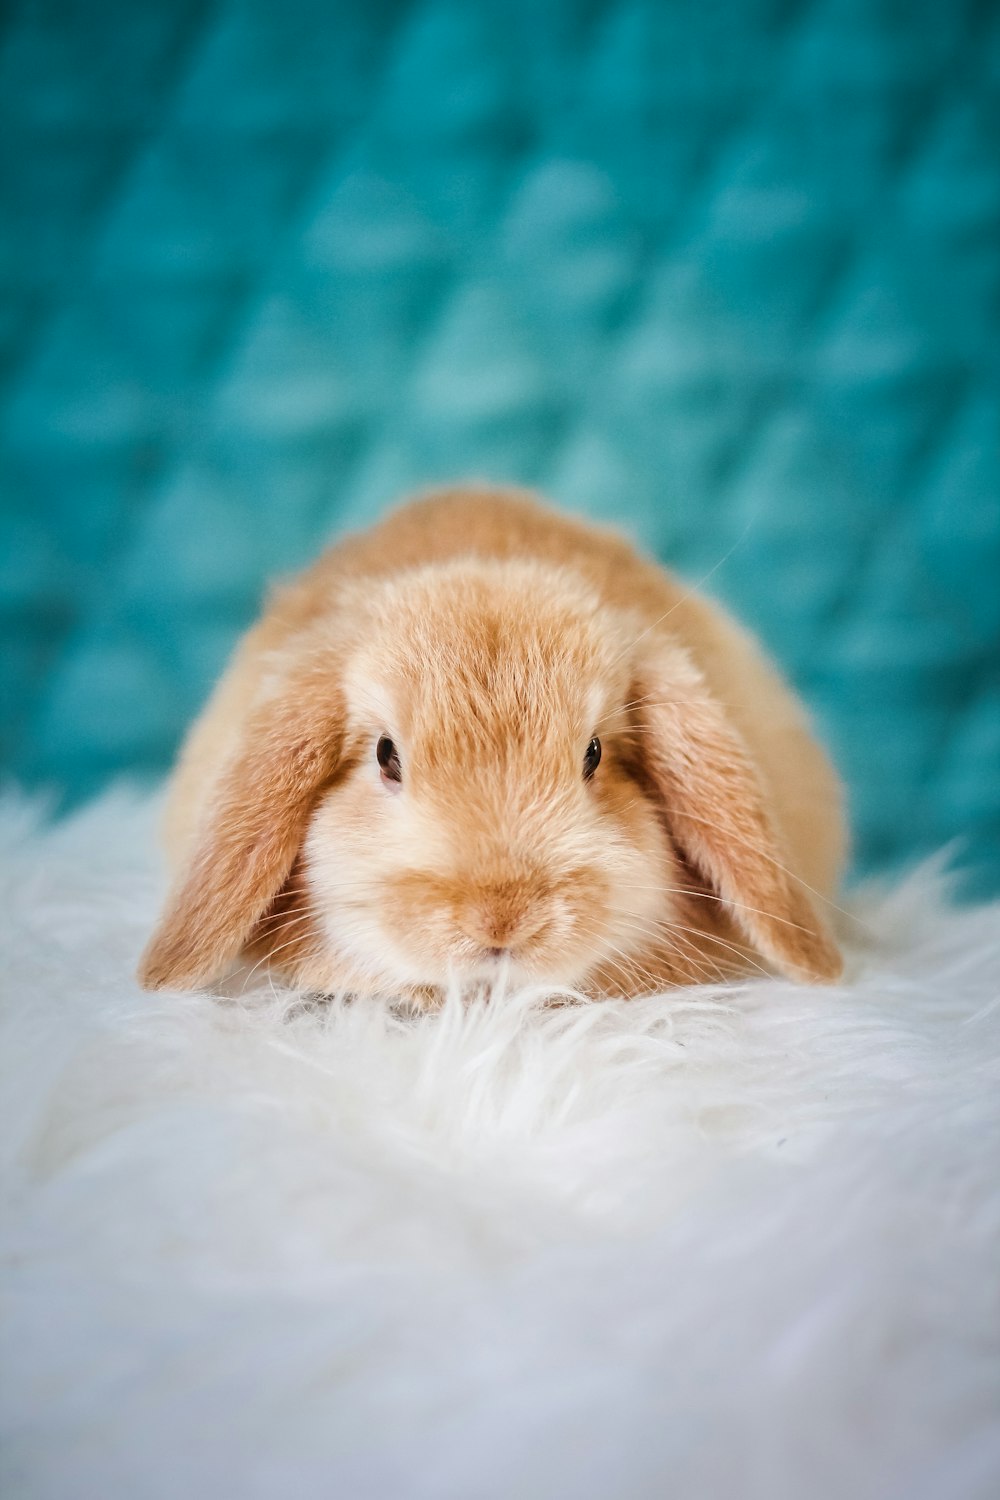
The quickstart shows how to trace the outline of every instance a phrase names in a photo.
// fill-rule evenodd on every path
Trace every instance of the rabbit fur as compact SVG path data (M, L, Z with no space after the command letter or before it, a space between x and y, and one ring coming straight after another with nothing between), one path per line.
M274 970L310 992L395 995L416 1006L432 1004L450 985L486 985L499 978L604 997L764 970L807 981L833 981L842 963L828 918L846 852L840 784L796 697L751 638L722 611L612 532L570 517L521 491L456 488L410 500L368 531L346 537L273 595L261 619L246 635L183 748L170 790L165 830L174 886L139 973L146 987L185 989L216 985L237 966Z

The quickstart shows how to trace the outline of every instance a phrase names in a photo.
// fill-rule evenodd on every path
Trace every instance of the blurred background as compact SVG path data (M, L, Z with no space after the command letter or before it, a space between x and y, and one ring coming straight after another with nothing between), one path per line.
M616 522L696 582L716 566L708 587L759 632L808 700L851 788L858 871L893 867L958 836L974 892L1000 889L1000 6L992 0L363 0L8 0L0 9L0 762L6 779L56 789L67 806L123 775L159 776L271 576L294 568L340 530L363 523L410 487L466 476L525 482L582 511Z

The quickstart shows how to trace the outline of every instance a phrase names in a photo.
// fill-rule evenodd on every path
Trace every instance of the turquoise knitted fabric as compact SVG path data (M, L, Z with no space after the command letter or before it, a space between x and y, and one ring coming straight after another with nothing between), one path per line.
M122 773L160 774L266 583L413 486L470 475L537 485L565 504L624 525L647 547L717 594L761 634L810 703L851 787L858 870L898 864L957 836L982 890L1000 883L1000 7L985 0L543 0L357 0L15 0L0 9L0 600L3 646L0 758L8 776L80 799Z

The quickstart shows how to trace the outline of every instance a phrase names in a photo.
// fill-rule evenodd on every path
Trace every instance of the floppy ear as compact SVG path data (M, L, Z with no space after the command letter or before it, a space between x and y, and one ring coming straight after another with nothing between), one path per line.
M317 791L333 775L341 754L342 716L336 684L313 667L286 679L272 696L249 712L238 746L221 775L193 850L141 961L139 977L144 988L195 989L218 978L242 950L259 920L283 885L299 852Z
M736 924L759 953L785 975L808 981L833 981L842 971L841 955L802 882L787 868L787 856L766 805L765 793L748 748L689 660L679 654L668 672L651 667L639 679L631 696L642 721L639 739L640 754L671 833L688 861L718 894Z

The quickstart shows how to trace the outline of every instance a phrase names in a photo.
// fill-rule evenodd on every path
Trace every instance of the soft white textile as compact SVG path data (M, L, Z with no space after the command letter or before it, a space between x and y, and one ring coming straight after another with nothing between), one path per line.
M131 974L159 898L149 803L120 793L46 833L17 802L4 812L3 1065L3 1493L13 1500L411 1500L652 1500L995 1499L1000 1483L1000 908L950 910L935 870L853 902L873 936L856 939L844 987L812 990L772 979L718 991L687 989L632 1003L547 1008L519 996L412 1020L373 1004L302 1006L268 988L239 1002L141 994Z

